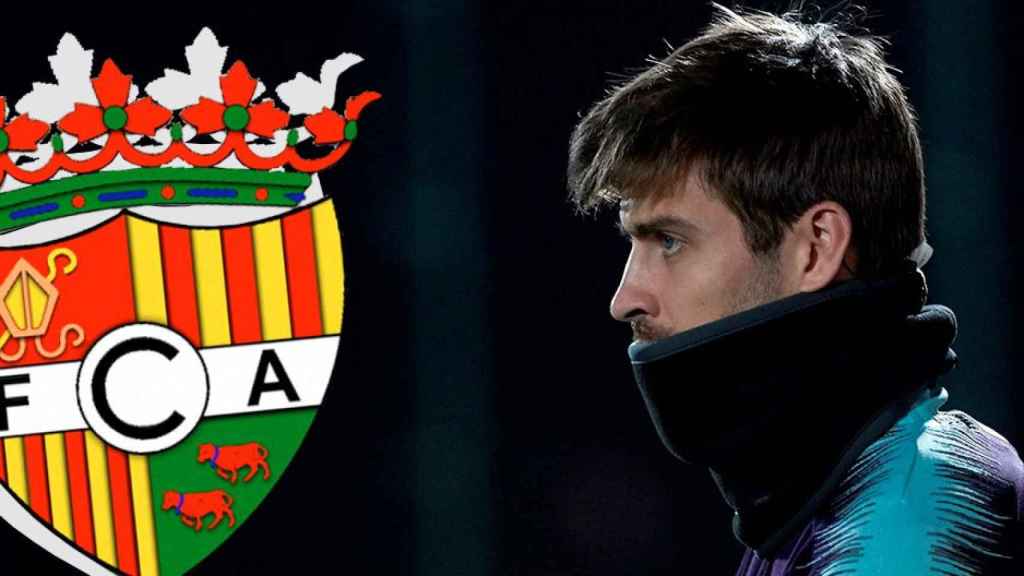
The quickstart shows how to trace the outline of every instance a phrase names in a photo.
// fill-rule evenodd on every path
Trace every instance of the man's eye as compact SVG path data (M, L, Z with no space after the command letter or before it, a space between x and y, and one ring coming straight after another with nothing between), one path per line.
M682 240L667 234L659 234L659 240L663 250L666 255L671 255L679 251L683 244Z

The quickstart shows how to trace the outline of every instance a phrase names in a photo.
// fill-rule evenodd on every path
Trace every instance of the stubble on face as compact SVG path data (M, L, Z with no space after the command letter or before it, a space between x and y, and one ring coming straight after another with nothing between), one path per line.
M781 264L779 250L777 249L769 253L753 256L751 273L747 282L743 283L740 289L729 296L725 312L719 319L739 313L774 301L784 296L782 284ZM671 329L653 324L646 315L630 320L634 342L651 342L667 338L674 334Z
M672 335L671 331L655 325L649 321L647 317L641 317L630 320L630 325L632 330L633 340L636 342L650 342L666 338Z
M753 269L749 282L744 283L739 290L730 297L726 316L731 315L763 305L783 297L781 266L779 250L775 249L771 252L761 255L755 255L753 259Z

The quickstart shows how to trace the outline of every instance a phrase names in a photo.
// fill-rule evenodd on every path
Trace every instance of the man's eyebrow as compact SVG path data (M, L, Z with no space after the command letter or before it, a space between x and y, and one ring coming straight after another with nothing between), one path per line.
M698 236L701 231L700 227L685 218L665 215L656 217L645 221L634 222L624 225L621 221L616 224L621 235L641 238L649 237L660 232L669 232L688 237Z

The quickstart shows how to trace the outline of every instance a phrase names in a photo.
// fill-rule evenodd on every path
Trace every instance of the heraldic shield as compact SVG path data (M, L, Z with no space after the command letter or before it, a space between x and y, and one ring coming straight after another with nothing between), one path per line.
M337 353L342 322L344 275L338 218L315 173L337 162L353 144L360 109L381 96L368 91L346 100L344 114L332 111L336 76L361 59L350 53L326 62L320 84L301 74L276 88L277 99L254 100L263 87L240 61L223 71L226 50L206 28L186 51L194 83L175 70L145 86L146 96L108 59L91 82L95 95L59 91L68 74L91 75L92 53L67 34L50 60L58 81L42 99L35 91L18 101L18 117L8 120L6 99L0 98L0 482L0 517L51 553L89 574L179 575L193 568L250 518L292 460L325 397ZM318 152L303 156L304 145Z

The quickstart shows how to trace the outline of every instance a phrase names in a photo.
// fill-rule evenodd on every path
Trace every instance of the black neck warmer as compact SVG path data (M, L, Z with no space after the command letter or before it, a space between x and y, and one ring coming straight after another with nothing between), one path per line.
M763 557L770 557L798 531L822 505L860 453L905 414L916 394L957 363L950 346L956 332L955 318L949 308L923 305L927 293L922 273L910 266L896 277L875 281L852 280L818 292L797 295L727 317L656 342L633 344L629 350L636 378L658 433L670 452L684 461L709 467L726 501L735 510L734 531L739 540Z

